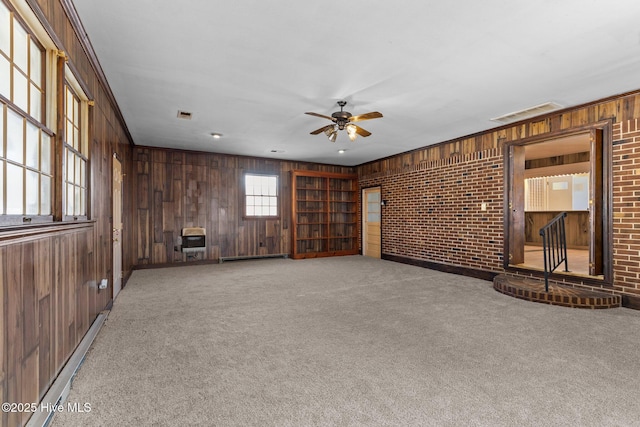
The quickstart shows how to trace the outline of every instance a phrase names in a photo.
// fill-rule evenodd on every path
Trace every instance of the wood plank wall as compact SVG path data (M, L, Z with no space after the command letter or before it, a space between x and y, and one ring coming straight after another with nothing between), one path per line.
M58 48L68 54L70 66L77 71L94 98L94 107L89 107L90 121L90 221L72 225L58 223L40 230L37 226L18 230L0 229L0 353L3 361L0 367L0 399L4 402L38 402L99 313L110 305L112 292L111 199L111 174L113 154L117 153L122 162L125 175L123 268L125 276L129 275L135 260L133 250L136 240L131 236L132 224L132 143L116 109L77 37L60 0L27 0L36 14L45 17L44 25L52 33ZM30 413L0 413L0 426L20 426L26 424ZM109 278L110 288L101 291L96 288L101 278Z
M510 126L506 126L460 138L428 146L405 153L377 160L358 166L358 173L361 178L394 173L434 162L439 162L452 158L462 158L493 150L501 151L506 143L563 130L570 129L604 120L611 120L615 123L619 123L634 120L640 115L640 96L637 92L623 96L619 96L592 103L573 109L547 115L542 118L533 119L527 122L520 122Z
M151 265L181 263L191 260L175 249L183 227L204 227L206 231L206 252L200 259L215 261L222 257L254 256L291 253L291 230L290 171L294 169L315 170L342 173L353 173L355 168L258 158L160 149L145 147L135 147L136 202L135 211L136 224L137 260L138 265ZM243 217L243 199L242 182L244 172L272 173L280 176L280 217L276 219L247 219Z

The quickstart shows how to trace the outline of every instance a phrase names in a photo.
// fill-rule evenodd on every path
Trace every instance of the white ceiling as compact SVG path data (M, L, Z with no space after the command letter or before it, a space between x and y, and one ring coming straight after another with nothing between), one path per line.
M569 107L640 88L640 0L532 0L368 1L232 0L171 0L73 0L78 13L98 57L136 145L143 145L345 165L354 165L499 126L489 119L550 101ZM327 115L339 110L337 100L349 101L345 109L355 115L379 110L385 117L358 123L373 135L351 142L343 131L334 144L323 134L313 136L308 133L331 122L303 113L309 111ZM193 113L192 120L177 119L178 109ZM223 139L213 140L212 131L224 134ZM339 155L338 148L349 150Z

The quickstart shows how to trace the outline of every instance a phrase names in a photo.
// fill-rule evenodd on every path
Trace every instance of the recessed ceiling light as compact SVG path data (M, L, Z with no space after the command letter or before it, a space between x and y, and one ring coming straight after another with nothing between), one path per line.
M211 135L214 139L218 139L222 138L223 135L220 133L215 132L211 133Z
M347 150L345 149L341 149L337 151L339 152L337 153L341 154L345 153Z
M273 149L269 151L272 153L283 153L286 151L279 149Z

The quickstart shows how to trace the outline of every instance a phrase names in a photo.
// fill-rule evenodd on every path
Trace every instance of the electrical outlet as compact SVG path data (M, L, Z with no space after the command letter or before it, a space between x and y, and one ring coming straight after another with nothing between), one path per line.
M108 279L102 279L99 285L99 289L106 289L108 285Z

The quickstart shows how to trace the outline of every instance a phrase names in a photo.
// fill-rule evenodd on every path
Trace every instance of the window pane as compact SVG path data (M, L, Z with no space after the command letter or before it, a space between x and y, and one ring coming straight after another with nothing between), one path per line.
M27 170L26 173L26 183L25 187L26 199L26 215L38 215L39 211L39 173Z
M82 214L80 207L81 198L80 197L80 191L81 191L79 187L75 187L74 202L74 209L73 213L74 215L78 215Z
M80 178L79 185L82 187L86 187L86 161L82 159L80 159Z
M29 104L30 112L29 110L30 115L42 123L42 94L38 88L33 84L31 84L30 89L30 106Z
M42 87L42 53L34 41L32 39L31 43L30 60L30 69L29 71L30 79L38 85L38 86Z
M40 210L41 215L51 215L51 178L46 176L41 176L41 186L40 190L41 196L40 204L41 202L41 212Z
M27 101L28 97L27 96L28 82L25 76L19 72L17 68L14 67L13 72L14 77L13 96L13 102L24 111L28 111Z
M30 167L37 169L39 166L39 136L40 132L38 128L27 121L26 126L27 130L26 147L26 155L25 164Z
M15 64L19 67L26 73L27 69L27 34L26 32L17 21L14 20L14 26L13 39L14 43L13 60Z
M76 150L80 151L79 140L79 133L77 129L77 128L74 127L73 130L73 146Z
M274 207L270 207L269 210L269 215L273 216L277 216L277 209Z
M66 214L69 215L73 215L73 211L74 203L73 199L74 197L74 186L71 184L67 184L67 191L66 195L67 201Z
M255 207L253 206L249 206L249 204L246 208L248 217L249 216L254 216L255 214Z
M79 212L77 212L81 215L86 215L86 201L85 203L86 197L86 192L81 190L80 195L80 203Z
M7 172L7 183L6 187L7 197L7 205L6 210L7 214L23 214L23 175L24 169L20 167L10 164L6 164Z
M3 136L2 133L4 129L4 111L5 107L4 104L0 103L0 157L5 157L4 148ZM2 193L2 187L0 187L0 197Z
M76 185L80 185L81 181L81 164L82 160L78 155L74 156L76 161L75 170L75 178L74 182Z
M10 71L11 69L9 61L2 56L0 56L0 93L8 99L10 99Z
M66 178L67 182L73 183L74 177L75 176L74 169L74 163L75 159L73 153L70 149L67 149L67 160L66 158L67 166L67 173Z
M42 135L41 148L41 171L47 174L51 173L51 144L52 138L47 135L43 133Z
M9 109L7 112L7 158L22 164L23 162L23 118Z
M0 50L4 52L8 57L10 53L10 15L9 11L4 4L0 1Z

